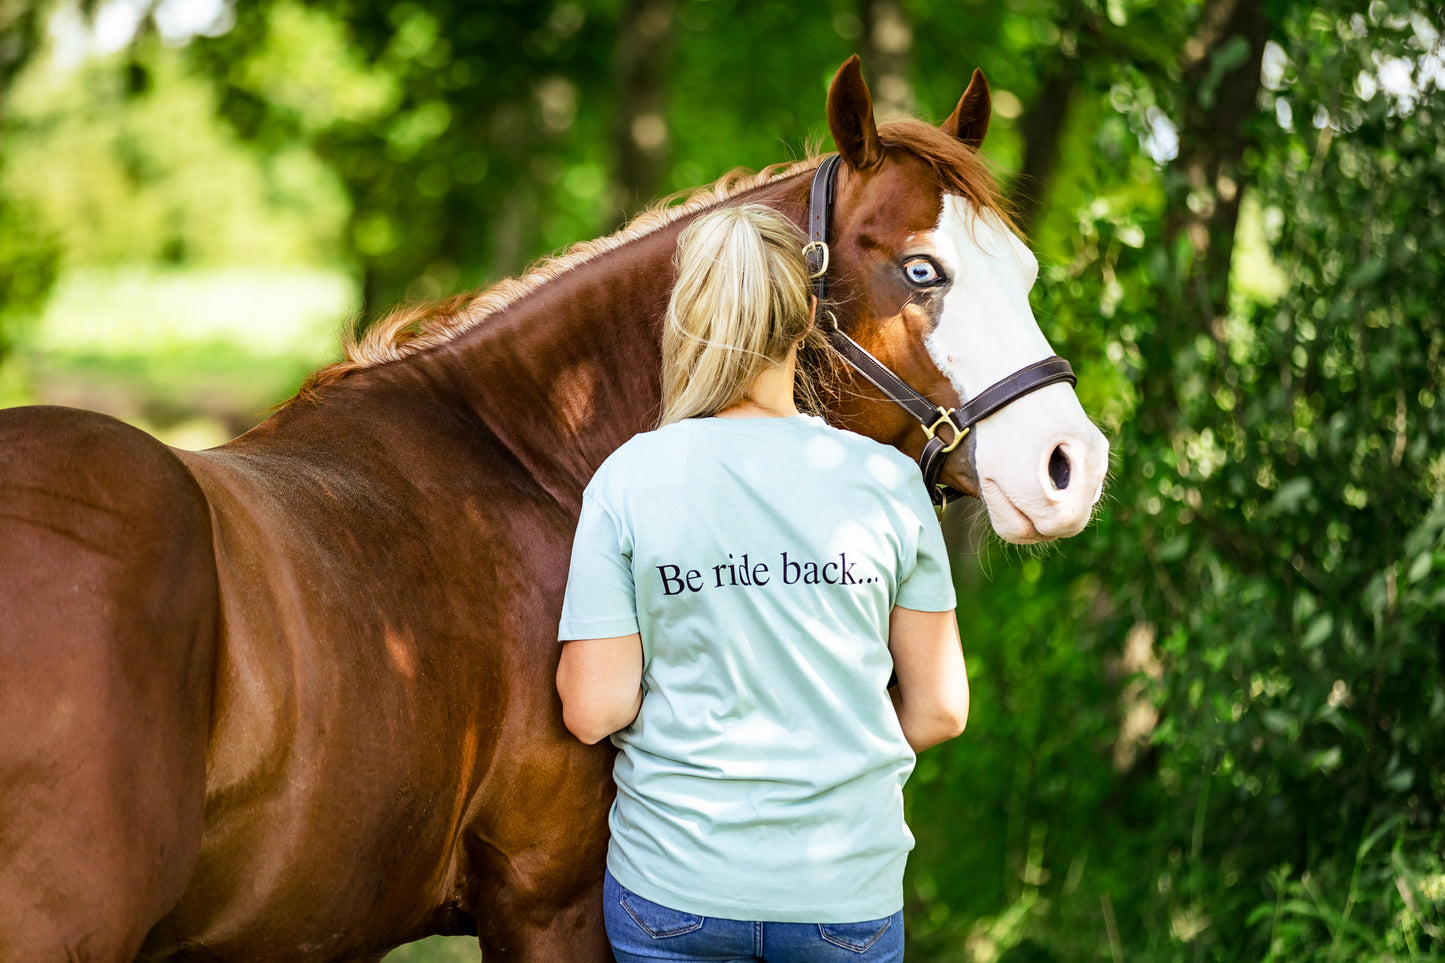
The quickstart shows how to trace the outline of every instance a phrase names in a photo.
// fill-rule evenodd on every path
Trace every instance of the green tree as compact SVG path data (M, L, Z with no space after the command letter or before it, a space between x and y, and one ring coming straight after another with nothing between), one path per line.
M1012 557L982 548L993 578L963 575L979 589L979 610L964 621L976 682L974 736L919 769L928 789L917 793L916 942L938 960L965 944L977 959L1012 952L1020 959L1374 959L1441 952L1442 677L1445 599L1438 587L1445 505L1439 390L1442 171L1438 9L1403 2L1370 6L1201 3L1173 34L1182 56L1083 63L1060 143L1091 161L1057 166L1038 225L1039 246L1055 257L1040 291L1041 312L1073 340L1103 322L1104 352L1128 382L1113 403L1116 470L1098 526L1048 558ZM1178 156L1156 171L1145 144L1162 158L1159 117L1174 117ZM1109 5L1111 23L1131 14Z
M222 88L222 110L246 139L268 151L299 143L311 145L339 176L353 205L346 246L360 266L367 308L382 308L401 297L432 297L481 282L495 270L514 271L535 254L591 233L604 218L607 172L606 103L612 87L594 80L608 75L616 15L569 3L545 4L306 4L279 0L238 6L236 25L225 37L191 47L193 58L206 64Z
M15 198L0 196L0 364L4 363L19 325L36 311L52 287L57 271L58 252L54 239L36 224L34 211ZM39 42L42 9L38 6L18 0L3 0L0 4L0 143L4 142L9 132L8 116L4 108L6 96L16 76L29 62ZM3 158L0 158L0 177L3 177Z

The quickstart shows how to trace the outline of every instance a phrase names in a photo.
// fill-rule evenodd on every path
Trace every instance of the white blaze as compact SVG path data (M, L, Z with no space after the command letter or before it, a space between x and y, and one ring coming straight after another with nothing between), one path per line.
M1039 272L1035 255L990 211L977 212L966 199L948 195L931 239L938 260L952 280L936 327L924 342L933 360L965 400L973 397L1003 378L1054 353L1035 321L1027 296ZM1007 541L1030 542L1072 535L1083 529L1100 494L1108 464L1108 443L1084 412L1069 384L1055 384L1021 397L976 425L973 436L975 463L983 499L995 531ZM1067 462L1067 482L1060 487L1054 478L1063 479L1061 463Z

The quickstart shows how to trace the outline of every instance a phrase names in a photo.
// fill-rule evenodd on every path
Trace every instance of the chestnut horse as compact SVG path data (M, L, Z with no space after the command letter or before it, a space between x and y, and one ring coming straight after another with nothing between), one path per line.
M78 960L372 961L397 945L432 934L478 934L487 961L608 961L600 899L612 754L567 735L552 681L559 653L554 639L580 493L600 462L626 438L653 425L659 402L659 335L678 230L702 209L743 201L769 204L802 223L815 159L726 180L681 205L657 210L483 294L385 321L269 420L227 445L201 453L175 451L109 417L56 407L0 411L0 961L20 963ZM876 127L856 57L840 68L828 95L828 120L840 153L831 252L832 306L842 328L936 404L952 407L1014 369L1051 354L1027 306L1037 263L1012 233L977 149L989 119L989 93L979 73L941 129L910 120ZM949 457L942 480L985 499L997 533L1016 542L1072 535L1086 524L1106 472L1107 446L1066 384L1052 384L986 419ZM831 387L830 420L918 455L925 438L907 414L845 371Z

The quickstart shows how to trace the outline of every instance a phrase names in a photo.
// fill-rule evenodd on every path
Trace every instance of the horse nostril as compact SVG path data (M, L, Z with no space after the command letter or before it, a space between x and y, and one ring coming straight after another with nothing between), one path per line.
M1065 454L1062 446L1057 446L1052 453L1048 467L1048 472L1055 489L1060 490L1067 489L1070 481L1071 466L1068 458Z

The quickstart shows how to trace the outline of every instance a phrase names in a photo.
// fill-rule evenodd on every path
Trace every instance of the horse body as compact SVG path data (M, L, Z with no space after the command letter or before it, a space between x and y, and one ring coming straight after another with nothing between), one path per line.
M554 688L557 625L573 528L586 481L612 449L656 419L660 323L672 277L676 235L688 216L715 203L765 202L803 220L811 161L667 214L571 261L478 314L443 322L412 345L381 332L369 363L339 366L258 428L211 452L179 453L102 416L56 409L0 411L0 850L0 959L22 963L55 959L317 961L373 959L395 945L435 933L477 933L489 960L610 960L600 919L611 753L567 736ZM949 368L958 343L930 344L957 302L947 287L918 288L897 270L920 250L950 265L960 256L938 238L949 203L935 168L898 148L868 164L848 135L873 126L865 89L852 61L835 80L830 120L849 168L839 187L837 308L856 338L932 399L954 407L968 381ZM918 454L917 425L846 376L832 387L830 420ZM1099 457L1068 416L1049 422L1045 465L1068 444L1076 476L1101 484ZM949 484L978 493L980 476L962 445L944 470ZM962 140L970 117L956 112L944 130Z
M526 375L508 364L507 336L491 331L468 346L405 367L357 374L314 406L302 402L230 447L183 457L209 499L214 519L221 621L205 832L194 886L147 940L143 958L202 945L222 959L345 959L434 932L482 930L489 947L518 959L570 958L601 932L578 862L598 864L605 848L610 757L578 745L563 730L553 688L556 619L586 466L566 467L576 448L560 449L543 471L539 451L511 449L488 423L519 417L456 388L458 366L472 385L524 399ZM560 412L541 409L532 418L559 435L569 429ZM255 940L259 919L268 942ZM534 344L533 361L549 358Z

